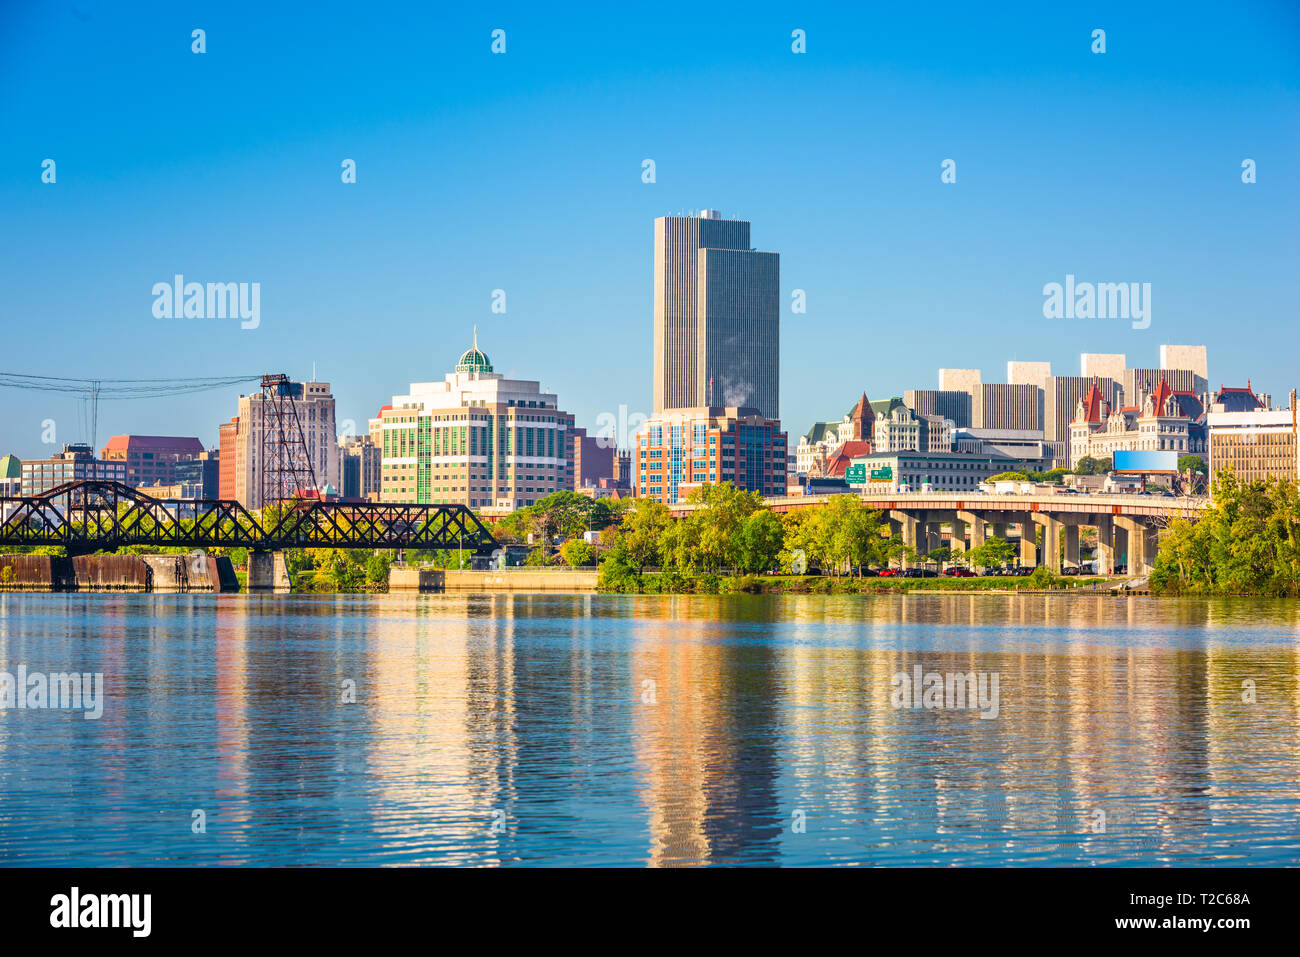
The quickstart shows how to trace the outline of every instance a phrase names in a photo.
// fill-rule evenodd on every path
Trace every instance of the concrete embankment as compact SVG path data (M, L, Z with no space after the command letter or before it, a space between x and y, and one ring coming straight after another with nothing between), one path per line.
M120 591L155 592L235 591L239 586L229 559L209 556L199 551L185 555L83 555L71 557L22 555L0 555L0 590L31 591Z
M596 569L556 569L510 568L499 570L449 570L396 566L390 569L389 592L408 591L432 592L438 591L513 592L595 592L597 583Z

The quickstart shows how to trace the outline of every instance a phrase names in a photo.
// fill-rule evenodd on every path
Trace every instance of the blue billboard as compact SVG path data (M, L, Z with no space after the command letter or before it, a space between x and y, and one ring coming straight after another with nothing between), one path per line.
M1128 451L1116 450L1113 455L1113 467L1116 472L1150 473L1155 472L1176 472L1178 454L1174 451L1146 451L1142 450Z

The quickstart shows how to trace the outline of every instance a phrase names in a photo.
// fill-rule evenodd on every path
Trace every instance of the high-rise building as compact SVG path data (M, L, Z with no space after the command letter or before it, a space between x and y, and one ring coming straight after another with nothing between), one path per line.
M105 461L94 457L90 445L82 443L64 444L62 451L44 459L22 461L22 495L27 496L39 495L67 482L78 481L110 481L125 483L127 476L127 466L124 460Z
M762 416L757 409L741 407L703 407L666 411L651 418L638 429L636 455L637 495L670 504L684 500L691 490L706 484L730 482L742 490L756 491L767 497L786 494L787 436L780 429L779 421Z
M957 428L968 428L972 426L973 418L973 396L971 392L955 390L907 390L904 394L905 404L920 415L936 415L952 421Z
M229 422L220 424L218 432L218 475L218 498L227 501L235 500L237 487L238 451L238 417L234 416Z
M1043 432L1046 441L1068 443L1070 436L1070 423L1073 419L1079 402L1085 397L1094 379L1081 376L1051 376L1044 385L1044 415ZM1119 384L1106 377L1097 377L1097 382L1104 400L1114 409L1120 406Z
M412 383L408 395L396 395L370 424L370 434L381 434L382 462L381 501L418 504L461 504L471 508L510 509L531 505L557 491L573 488L573 465L568 435L574 416L558 409L557 395L542 392L538 381L508 379L494 372L488 357L478 349L476 334L473 347L462 354L453 372L439 382Z
M1043 430L1043 391L1035 384L994 384L986 383L979 387L975 404L975 429Z
M1045 387L1046 380L1051 377L1051 369L1050 362L1026 361L1020 361L1013 360L1007 362L1007 384L1032 384L1041 389Z
M201 452L196 456L178 461L173 467L171 484L183 485L197 490L196 497L206 500L219 498L220 484L220 471L219 450L214 449Z
M382 452L369 436L348 435L340 441L340 493L346 499L360 499L376 502L380 501L381 485Z
M972 394L976 393L981 383L981 371L977 369L946 369L942 368L938 370L939 391L957 391Z
M577 490L587 486L596 486L601 479L614 477L617 452L615 447L597 436L589 436L585 428L572 428L569 433L569 439L574 470L573 475L573 489Z
M330 485L337 489L340 483L338 471L340 463L335 421L335 401L328 382L288 382L286 395L296 413L317 488ZM248 509L262 508L262 443L270 444L279 438L279 425L262 392L238 397L238 414L230 423L234 428L234 498ZM227 462L226 444L231 437L226 424L220 430L220 464Z
M1209 467L1212 480L1217 478L1224 469L1231 468L1238 480L1251 481L1272 477L1300 479L1300 443L1297 439L1298 424L1293 391L1292 409L1224 412L1211 412L1206 415L1209 434Z
M1206 392L1207 385L1203 379L1199 381L1196 373L1189 369L1162 369L1140 368L1126 370L1122 384L1123 392L1122 399L1126 407L1134 407L1141 404L1139 396L1143 391L1150 393L1156 389L1159 382L1164 379L1174 392L1190 394L1200 396Z
M126 484L133 486L166 485L181 481L174 477L174 466L179 462L196 458L204 452L204 446L198 438L187 437L133 435L112 436L100 452L102 461L120 461L126 464Z
M698 216L668 216L655 219L654 286L654 411L711 406L750 407L771 418L779 416L779 254L751 249L749 221L723 219L717 211L705 210Z
M1081 367L1080 376L1090 381L1093 377L1110 379L1114 382L1122 385L1125 379L1126 359L1125 354L1095 354L1083 353L1081 357Z
M1197 381L1193 390L1199 396L1208 390L1208 353L1206 345L1160 345L1160 366L1162 370L1175 370L1184 369L1193 371Z

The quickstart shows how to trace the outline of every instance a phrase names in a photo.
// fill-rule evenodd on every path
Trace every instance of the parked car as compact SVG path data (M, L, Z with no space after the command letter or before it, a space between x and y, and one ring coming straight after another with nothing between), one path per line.
M945 576L957 578L964 578L977 577L975 572L969 569L962 567L951 567L944 572Z
M1033 574L1034 568L1026 566L1020 566L1011 570L1011 574L1016 577L1026 577Z
M880 570L879 577L902 577L902 572L898 569L889 567Z
M1063 576L1079 576L1081 573L1080 569L1076 566L1067 566L1062 569L1061 574Z

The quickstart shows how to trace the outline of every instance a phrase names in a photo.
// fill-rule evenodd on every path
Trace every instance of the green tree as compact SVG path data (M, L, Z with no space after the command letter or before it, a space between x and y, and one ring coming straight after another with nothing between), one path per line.
M1190 471L1202 475L1206 474L1206 465L1204 460L1200 455L1190 454L1179 456L1177 463L1177 468L1179 472L1185 472Z
M1013 559L1016 549L1009 541L996 537L988 537L982 544L971 549L967 552L966 559L969 565L979 568L1001 568Z
M560 549L561 556L567 565L572 568L582 567L596 564L596 549L581 538L574 537L567 540Z
M742 523L739 535L738 564L743 571L750 573L765 572L775 566L784 544L784 527L781 521L771 510L764 508L751 513Z

